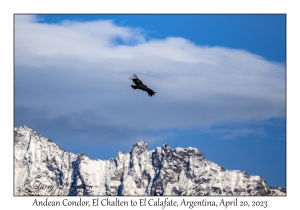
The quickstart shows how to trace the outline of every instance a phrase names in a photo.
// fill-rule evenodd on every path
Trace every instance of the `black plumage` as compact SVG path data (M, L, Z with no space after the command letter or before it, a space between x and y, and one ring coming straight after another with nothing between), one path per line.
M150 95L151 97L155 95L156 91L155 93L152 89L149 88L145 85L144 85L142 81L138 79L139 78L135 75L137 74L133 74L132 78L128 78L131 79L135 84L136 85L132 85L130 86L134 89L139 89L147 92L149 97Z

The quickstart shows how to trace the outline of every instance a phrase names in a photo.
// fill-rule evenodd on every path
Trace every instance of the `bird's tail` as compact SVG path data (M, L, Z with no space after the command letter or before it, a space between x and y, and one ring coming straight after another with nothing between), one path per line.
M137 86L132 85L130 86L134 89L137 89Z

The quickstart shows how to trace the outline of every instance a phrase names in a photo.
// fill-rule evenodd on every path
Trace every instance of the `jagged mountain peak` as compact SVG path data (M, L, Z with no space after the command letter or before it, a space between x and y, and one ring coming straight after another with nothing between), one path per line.
M85 153L79 153L78 156L78 158L82 158L80 159L85 158L89 158L87 154Z
M133 143L132 150L135 148L144 149L148 149L148 145L145 141L141 140L139 141L134 144Z
M119 152L116 157L109 160L91 160L86 154L82 153L77 155L67 152L46 138L41 136L31 129L25 126L15 128L14 160L15 171L14 175L15 183L14 195L195 195L285 195L285 188L276 188L268 186L265 180L258 176L251 176L237 170L226 170L217 164L205 159L202 153L196 148L177 148L173 149L166 144L153 150L149 150L146 141L139 141L132 146L130 153L125 153ZM53 186L50 191L50 188L39 189L35 187L36 181L47 186ZM89 188L81 188L81 189L66 187L64 186L92 186Z

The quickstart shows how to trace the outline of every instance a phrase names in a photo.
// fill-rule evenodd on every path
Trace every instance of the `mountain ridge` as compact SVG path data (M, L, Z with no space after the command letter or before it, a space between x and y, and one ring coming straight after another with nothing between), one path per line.
M51 140L44 137L26 126L21 126L18 128L14 128L14 160L15 167L14 180L14 195L100 195L104 196L117 195L127 195L158 196L165 195L169 196L176 195L190 195L194 196L203 195L209 196L216 195L232 195L236 196L245 195L267 195L286 196L286 188L270 187L262 177L258 176L249 176L246 172L242 172L238 170L227 170L217 164L205 159L204 155L196 148L191 147L185 148L177 148L173 149L167 144L150 151L146 142L141 140L133 145L130 152L118 152L117 156L109 160L91 159L86 153L81 153L77 155L65 150Z

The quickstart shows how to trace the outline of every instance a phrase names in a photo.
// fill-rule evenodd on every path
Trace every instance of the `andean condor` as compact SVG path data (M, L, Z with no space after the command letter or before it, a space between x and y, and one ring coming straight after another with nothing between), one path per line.
M143 84L141 80L139 80L137 76L135 75L137 74L133 74L132 78L128 78L131 79L132 79L132 80L135 84L136 85L132 85L130 86L134 89L140 89L147 92L149 97L150 95L151 97L157 92L155 92L151 89L147 87L147 86Z

